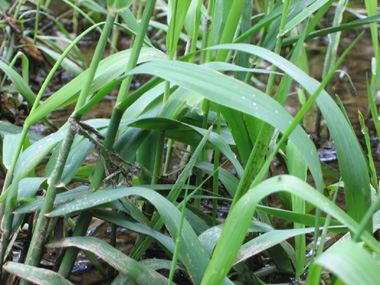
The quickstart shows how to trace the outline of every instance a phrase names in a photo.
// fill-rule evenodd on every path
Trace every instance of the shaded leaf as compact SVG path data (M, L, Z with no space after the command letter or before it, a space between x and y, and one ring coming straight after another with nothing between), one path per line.
M18 263L10 261L3 265L3 269L4 269L10 273L18 276L24 279L37 284L44 285L58 284L67 285L72 285L74 284L67 280L59 274L50 270L40 268L36 268L36 267Z
M134 282L141 284L167 284L167 279L161 275L127 256L107 243L98 239L91 237L73 237L69 238L66 238L60 241L55 242L45 245L49 248L54 247L77 247L83 250L90 251L98 256L117 270L130 278Z

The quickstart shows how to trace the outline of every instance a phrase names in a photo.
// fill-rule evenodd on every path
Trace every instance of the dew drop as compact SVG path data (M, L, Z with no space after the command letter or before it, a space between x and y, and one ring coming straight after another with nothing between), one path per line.
M275 110L276 115L278 112L278 110Z
M257 106L257 105L254 101L253 106Z

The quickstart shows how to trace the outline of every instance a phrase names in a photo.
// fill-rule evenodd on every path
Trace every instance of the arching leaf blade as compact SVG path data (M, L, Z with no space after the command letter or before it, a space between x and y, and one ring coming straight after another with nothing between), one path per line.
M328 127L333 139L343 180L345 184L345 189L347 205L347 211L356 221L360 221L371 204L371 195L369 177L365 160L361 147L355 135L341 111L327 92L322 89L316 101L327 123ZM282 57L266 49L256 46L245 44L231 44L229 45L221 45L213 48L233 49L250 53L260 57L272 63L289 75L306 89L311 95L317 90L320 84L318 81L312 78L296 66ZM365 229L370 232L372 228L370 222ZM348 154L346 150L350 150ZM301 152L301 149L297 146Z
M145 73L161 77L192 91L198 93L208 99L217 103L248 114L267 122L280 130L280 131L285 132L293 118L279 103L259 90L242 82L205 67L184 62L174 61L156 61L144 64L137 67L130 73L136 74L141 73ZM302 128L298 125L290 136L291 139L302 153L309 166L316 183L321 190L322 182L321 170L318 156L315 147Z

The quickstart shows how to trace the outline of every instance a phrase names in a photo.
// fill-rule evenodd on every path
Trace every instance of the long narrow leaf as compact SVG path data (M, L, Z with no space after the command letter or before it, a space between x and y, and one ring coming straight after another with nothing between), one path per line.
M12 274L14 274L24 279L37 284L44 285L58 284L67 285L72 285L74 284L63 277L59 274L50 270L35 267L14 262L9 261L2 267L7 271Z
M257 186L249 190L237 203L228 216L225 223L222 234L216 247L210 263L201 284L210 284L210 282L218 283L224 278L229 271L234 261L246 235L246 232L250 223L257 204L264 198L269 195L278 191L285 191L302 198L334 217L354 232L358 231L359 226L355 221L336 205L305 182L293 176L285 175L281 175L264 181ZM363 232L361 238L376 252L380 253L380 244L367 232ZM228 247L228 251L224 250Z
M206 98L217 103L251 115L269 123L283 132L285 132L293 118L290 115L279 103L259 90L252 87L239 81L202 66L182 62L168 61L155 61L140 66L131 71L134 73L145 73L158 76L200 94ZM297 127L292 134L290 138L297 146L304 156L309 166L315 180L319 188L322 188L322 179L319 159L315 147L301 127Z
M134 282L138 284L167 284L167 279L153 270L128 257L128 256L122 253L107 243L98 239L91 237L74 237L68 238L47 245L47 247L75 247L92 252L101 258L116 269L129 277ZM52 283L56 285L61 283Z
M345 185L345 189L347 205L347 211L356 221L360 221L368 209L371 202L371 197L369 177L365 160L361 147L354 133L339 108L326 91L322 90L319 95L316 101L327 123L330 132L334 141L334 145L336 149L339 165ZM222 48L233 49L250 53L269 61L284 71L303 86L312 95L318 88L320 83L295 66L282 57L270 51L263 48L251 45L241 44L225 45L213 48ZM313 174L314 172L313 167L310 163L304 152L291 137L290 137L304 157ZM367 231L371 230L370 222L367 226ZM349 148L351 155L346 155Z
M380 277L380 267L378 263L371 254L359 245L351 241L346 241L342 243L339 243L321 255L314 263L311 267L308 278L311 284L318 284L320 279L321 266L325 267L327 270L331 271L344 282L344 284L352 285L361 284L375 285L379 283Z

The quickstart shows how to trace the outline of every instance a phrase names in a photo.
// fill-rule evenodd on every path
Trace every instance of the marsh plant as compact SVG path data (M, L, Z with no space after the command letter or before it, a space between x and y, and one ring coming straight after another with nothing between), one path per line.
M365 120L361 117L365 144L360 144L342 104L336 104L329 83L351 49L360 39L359 30L371 35L373 49L372 72L367 77L369 107L378 137L380 130L375 100L380 82L377 24L380 20L376 1L288 0L159 0L58 1L65 9L59 13L55 1L0 1L2 38L0 67L3 119L23 113L14 123L22 121L22 128L1 121L1 167L4 178L0 199L1 235L0 241L1 283L71 284L70 276L79 251L83 251L106 281L115 284L167 284L189 282L196 284L262 284L273 281L274 273L283 280L305 281L319 285L323 270L330 274L326 282L354 284L378 284L380 277L378 258L380 245L374 235L379 223L378 179ZM305 114L316 114L317 108L322 116L334 144L338 163L337 170L320 161L317 148L303 124ZM319 81L309 75L308 45L313 39L324 39L329 43L324 56L323 74ZM117 228L138 234L131 250L124 252L116 246ZM85 235L94 220L108 222L111 231L105 240ZM104 100L115 100L109 118L84 119L91 109L101 109ZM72 111L57 131L48 118L62 107ZM291 115L284 106L295 91L299 89L299 111ZM90 58L81 48L84 39L96 37L96 47ZM346 212L334 203L339 187L345 191ZM53 267L46 268L40 261L53 252L58 254ZM358 36L349 43L342 43L341 32L350 32ZM46 125L50 130L48 136L35 133L35 125ZM278 191L282 207L268 203L268 198ZM271 170L274 161L282 165L284 174L274 175ZM53 81L63 75L67 77L60 88L52 88ZM29 82L37 70L41 79L38 84ZM223 204L228 210L225 218L221 217L219 208ZM126 39L129 45L120 49L120 43ZM332 234L336 241L325 246ZM176 152L181 154L180 161L173 159ZM204 209L206 203L211 209L207 215ZM132 86L137 79L141 85Z

